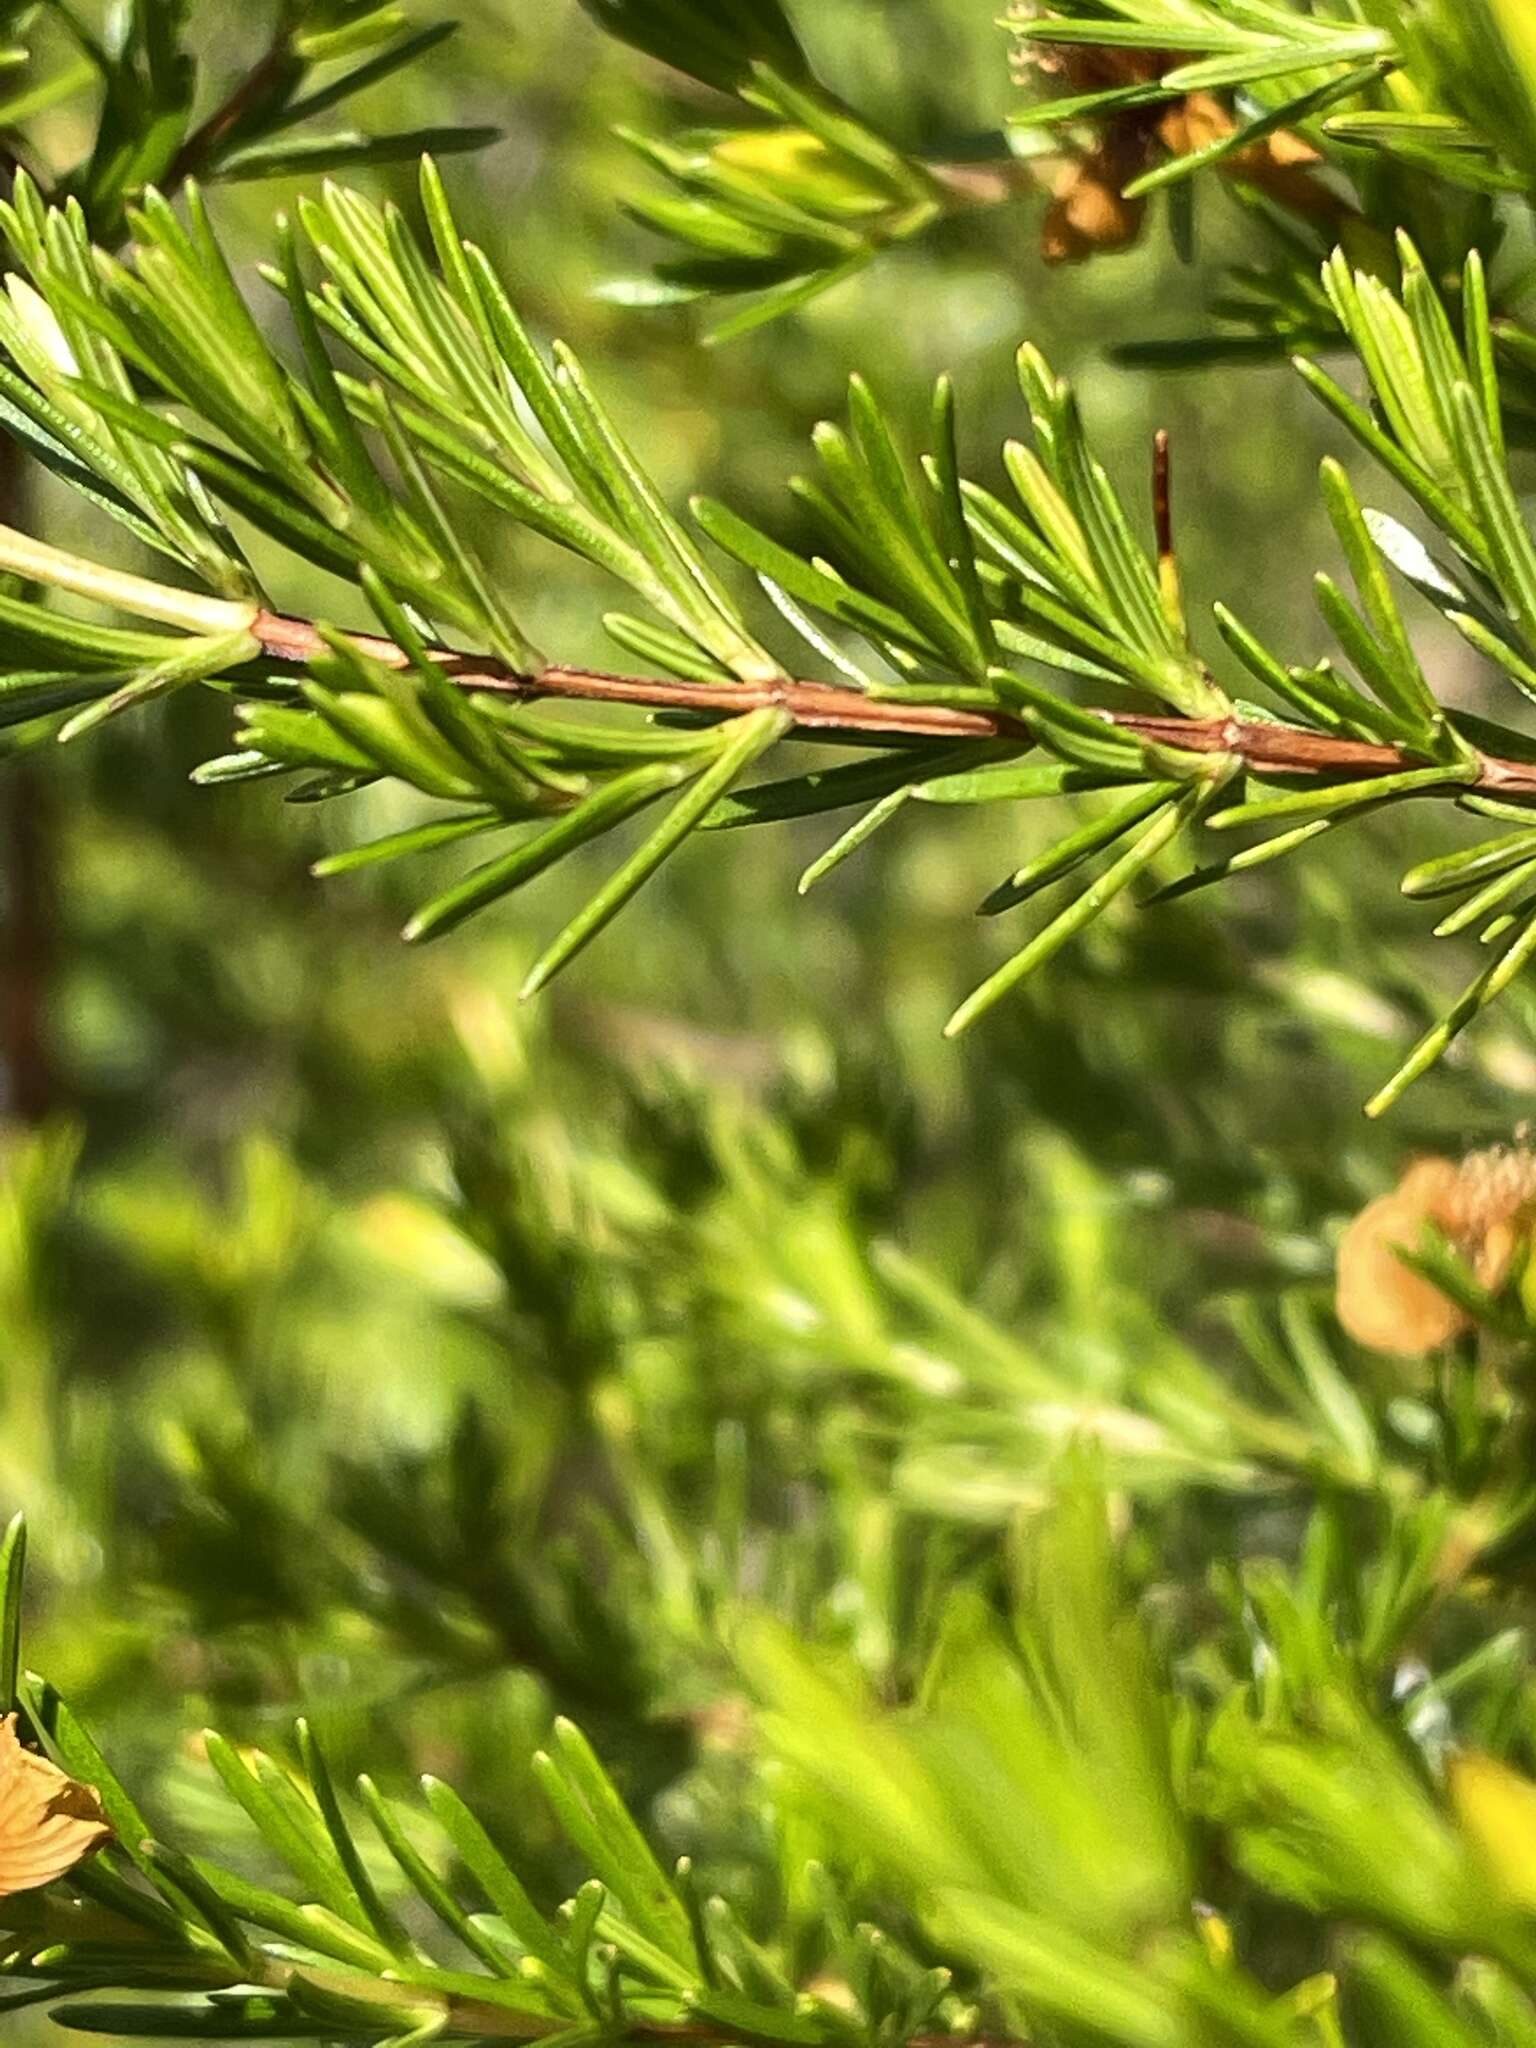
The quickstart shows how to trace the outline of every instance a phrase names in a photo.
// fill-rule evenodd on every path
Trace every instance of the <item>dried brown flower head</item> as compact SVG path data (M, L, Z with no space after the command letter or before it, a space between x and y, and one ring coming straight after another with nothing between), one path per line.
M70 1777L48 1759L24 1748L19 1740L14 1715L0 1721L0 1898L39 1887L58 1879L100 1847L112 1833L100 1800L94 1789Z
M1182 156L1229 137L1239 124L1219 98L1199 92L1150 106L1122 108L1104 118L1094 143L1059 167L1042 230L1042 252L1048 262L1071 262L1131 246L1139 237L1147 202L1124 197L1124 188L1153 167L1163 155ZM1022 41L1014 56L1014 75L1021 84L1048 77L1070 97L1152 82L1183 60L1175 52L1096 45L1029 44L1028 22L1035 9L1027 3L1011 10ZM1225 157L1220 166L1226 174L1256 186L1289 211L1336 224L1346 208L1337 196L1309 175L1320 156L1302 137L1281 130Z
M1438 1228L1467 1261L1482 1286L1496 1289L1507 1277L1523 1232L1536 1209L1536 1152L1521 1144L1475 1151L1459 1163L1442 1157L1423 1157L1409 1167L1393 1190L1370 1203L1349 1225L1338 1248L1336 1301L1339 1318L1347 1333L1369 1349L1418 1356L1437 1348L1471 1327L1471 1318L1430 1280L1404 1263L1400 1254L1418 1249L1427 1224Z

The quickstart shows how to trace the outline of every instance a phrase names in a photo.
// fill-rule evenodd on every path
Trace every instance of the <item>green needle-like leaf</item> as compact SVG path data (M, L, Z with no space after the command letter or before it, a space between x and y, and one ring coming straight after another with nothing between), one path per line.
M1189 789L1174 799L1165 798L1148 827L1125 853L1025 947L987 979L955 1012L945 1027L946 1037L957 1037L1093 922L1214 798L1215 786Z
M560 1944L488 1834L452 1788L430 1776L423 1780L423 1789L433 1813L464 1864L514 1938L530 1956L536 1958L559 1978L564 1978L564 1960Z
M1410 1086L1436 1064L1465 1028L1504 991L1536 955L1536 915L1529 915L1504 953L1466 989L1448 1013L1423 1036L1400 1068L1366 1105L1366 1115L1379 1118L1400 1099Z
M565 816L534 837L480 867L417 911L405 927L403 936L410 942L442 935L480 909L519 888L578 847L598 837L687 781L687 770L676 762L644 763L615 778L573 807Z
M532 996L589 944L702 821L714 805L759 755L781 739L789 724L785 714L776 710L761 710L734 721L714 763L700 773L661 824L548 946L527 975L520 992L524 1000Z
M24 1516L18 1512L11 1520L0 1543L0 1711L9 1712L16 1701L21 1649L22 1606L26 1559L26 1525Z

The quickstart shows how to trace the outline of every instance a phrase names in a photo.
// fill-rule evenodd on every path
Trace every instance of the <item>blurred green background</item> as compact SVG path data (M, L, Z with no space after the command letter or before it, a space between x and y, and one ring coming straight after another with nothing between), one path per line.
M1429 949L1422 912L1396 904L1388 823L1324 855L1140 917L1126 907L956 1049L939 1026L1008 941L973 908L1044 820L913 808L803 902L795 878L831 835L825 823L698 839L550 997L518 1011L520 972L593 880L581 862L420 954L395 937L429 880L388 869L317 885L309 862L409 816L388 790L346 799L346 822L263 791L194 792L181 772L220 746L223 707L187 696L34 763L9 862L9 988L35 980L44 1024L43 1119L8 1133L0 1204L0 1512L26 1506L35 1538L33 1658L85 1707L122 1770L186 1830L215 1825L193 1735L202 1722L267 1734L307 1703L342 1758L474 1778L483 1808L522 1815L521 1742L557 1703L579 1712L680 1844L708 1838L730 1767L729 1692L713 1617L743 1587L894 1679L920 1631L926 1572L979 1544L1029 1491L1043 1448L1011 1417L1009 1381L1048 1371L1097 1404L1228 1368L1231 1294L1328 1279L1331 1233L1412 1153L1509 1133L1536 1079L1522 990L1380 1130L1358 1108L1467 969L1469 950ZM1135 252L1064 272L1039 261L1037 209L1004 206L948 223L792 319L706 352L693 313L625 310L596 289L653 254L621 200L646 175L611 131L703 93L604 39L571 0L479 7L425 66L374 95L393 125L490 120L505 139L447 171L465 229L488 247L537 333L568 338L675 503L700 488L787 534L796 516L782 485L857 366L917 432L935 372L956 377L966 468L988 483L1022 417L1011 355L1026 336L1072 375L1117 477L1141 505L1153 428L1173 432L1179 533L1192 603L1237 593L1252 624L1300 659L1321 649L1308 580L1333 554L1314 485L1329 426L1297 382L1277 368L1152 377L1113 366L1113 345L1196 326L1205 285L1154 221ZM816 0L798 12L821 74L906 141L959 148L1010 104L1005 39L978 0ZM524 540L500 564L538 640L569 663L611 664L599 591L578 565ZM281 187L216 192L215 216L245 265L265 254ZM1165 1418L1168 1484L1229 1454ZM1204 194L1202 248L1234 248L1241 226ZM81 506L47 492L41 530L79 539ZM292 578L290 606L324 614L338 591ZM261 21L220 23L232 71Z

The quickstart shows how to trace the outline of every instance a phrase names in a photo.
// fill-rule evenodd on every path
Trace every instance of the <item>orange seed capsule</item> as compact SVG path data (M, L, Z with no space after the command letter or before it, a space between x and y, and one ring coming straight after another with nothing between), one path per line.
M1433 1225L1460 1251L1483 1286L1495 1290L1507 1277L1536 1199L1536 1155L1522 1146L1497 1146L1471 1154L1459 1164L1443 1157L1426 1157L1411 1163L1394 1190L1370 1203L1347 1227L1338 1251L1336 1305L1341 1324L1353 1339L1370 1349L1418 1357L1441 1346L1471 1327L1472 1318L1430 1281L1405 1264L1400 1254L1417 1250L1427 1226Z
M1468 1326L1464 1312L1427 1279L1404 1264L1398 1252L1417 1248L1428 1215L1423 1207L1396 1191L1375 1200L1349 1224L1338 1251L1336 1305L1340 1322L1351 1337L1369 1349L1417 1356L1444 1345Z

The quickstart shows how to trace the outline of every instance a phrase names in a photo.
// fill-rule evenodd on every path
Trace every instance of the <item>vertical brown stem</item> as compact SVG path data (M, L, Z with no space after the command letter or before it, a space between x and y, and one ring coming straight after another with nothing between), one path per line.
M6 909L0 995L6 1110L26 1123L41 1123L57 1104L57 1086L49 1036L49 1001L55 972L55 811L50 786L30 759L19 759L12 767L4 803L4 850Z
M1187 635L1182 583L1176 549L1172 492L1172 471L1170 437L1165 428L1155 434L1153 454L1153 505L1158 583L1165 617L1182 634Z
M42 1121L57 1104L57 1084L50 1042L49 1011L57 959L56 814L50 777L40 774L31 754L13 757L0 781L0 880L3 884L3 914L0 918L0 1061L3 1065L3 1103L8 1114L32 1124ZM0 522L25 528L27 524L25 458L15 441L0 442Z
M1154 436L1153 455L1153 500L1156 552L1160 563L1173 557L1174 551L1174 536L1172 502L1171 448L1169 432L1160 428Z

